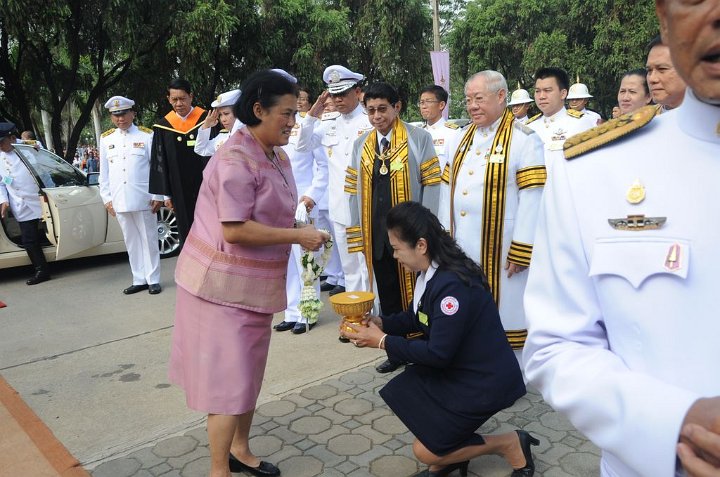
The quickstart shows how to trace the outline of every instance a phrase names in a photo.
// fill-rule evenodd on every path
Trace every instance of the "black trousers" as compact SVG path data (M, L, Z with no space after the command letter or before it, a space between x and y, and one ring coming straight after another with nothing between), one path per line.
M39 218L26 221L17 221L20 227L22 244L26 251L36 271L47 272L48 270L47 262L44 255L40 241L39 230Z
M393 257L393 251L386 249L379 260L372 259L373 273L377 286L377 290L382 313L384 316L403 311L400 280L398 272L398 263ZM403 364L395 360L388 359L392 364Z

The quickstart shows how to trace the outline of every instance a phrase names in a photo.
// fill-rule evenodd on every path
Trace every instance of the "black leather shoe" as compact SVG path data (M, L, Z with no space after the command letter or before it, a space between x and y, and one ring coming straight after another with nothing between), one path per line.
M326 282L322 282L320 286L320 291L323 292L328 292L332 290L337 286Z
M345 343L349 343L350 341L350 339L344 336L339 336L338 339L340 342Z
M34 276L27 280L26 283L28 285L34 285L47 281L51 279L50 274L46 272L37 271L34 275Z
M154 295L161 293L162 289L161 285L159 284L150 284L149 287L149 294Z
M387 360L382 363L376 366L376 371L380 373L387 373L392 372L398 369L404 363L394 363L388 360Z
M309 330L313 329L316 323L311 324L307 325L307 329L305 323L295 323L293 328L292 328L291 332L296 335L305 333L309 327Z
M531 446L535 446L539 445L540 441L529 434L529 433L523 430L516 430L521 448L526 461L525 467L518 469L514 469L510 477L532 477L534 474L535 466L531 450Z
M344 286L336 285L333 289L329 291L329 296L331 296L335 295L339 293L345 292L346 290Z
M246 472L256 476L280 476L280 470L273 464L263 461L256 467L251 467L243 463L234 457L232 453L229 454L229 468L232 473Z
M137 293L141 291L147 290L150 286L146 284L141 284L143 285L132 285L129 287L123 290L123 294L129 295Z
M295 326L296 322L292 322L282 321L272 328L279 332L290 330Z
M427 469L419 473L413 475L413 477L442 477L450 475L454 470L459 470L461 476L466 477L468 474L468 469L469 461L462 462L451 464L443 468L436 471L431 471Z

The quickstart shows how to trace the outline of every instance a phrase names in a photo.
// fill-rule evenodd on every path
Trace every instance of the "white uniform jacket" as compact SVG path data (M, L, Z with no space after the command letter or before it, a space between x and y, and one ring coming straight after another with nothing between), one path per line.
M344 186L347 168L350 164L353 145L354 141L364 133L372 129L362 104L358 104L354 111L348 114L324 121L308 115L301 121L301 133L298 137L297 151L311 151L320 146L324 147L328 157L328 186L329 214L332 221L346 226L350 224L350 209L344 190Z
M15 151L7 153L0 151L0 204L8 202L11 210L16 220L22 222L41 218L42 210L39 194L39 188L35 179Z
M595 120L589 116L563 107L560 111L551 116L540 115L539 117L532 118L526 124L537 133L544 144L546 151L562 151L563 145L566 139L596 126Z
M209 157L213 155L227 140L230 136L230 132L223 128L216 136L211 139L210 136L212 129L200 127L197 132L196 142L194 148L195 153L202 156Z
M144 128L139 128L133 124L125 132L118 128L110 130L102 135L99 148L100 158L100 173L99 178L100 192L104 204L112 201L114 210L118 212L130 212L151 209L150 200L164 200L162 195L153 195L148 192L150 161L150 155L153 135L151 130Z
M513 330L523 333L514 347L520 348L524 340L525 320L522 301L528 274L524 272L508 277L504 268L512 249L517 249L527 260L510 260L520 265L529 266L537 218L545 177L543 144L538 136L531 129L515 120L512 125L513 129L509 157L503 159L508 162L504 191L504 218L499 256L491 258L499 269L499 309L501 320L506 331ZM490 151L500 119L488 128L478 128L456 177L452 175L455 154L464 134L458 134L449 145L449 161L442 185L439 218L447 230L450 230L450 215L452 210L453 236L468 256L478 263L483 263L484 197L490 184L486 184L486 167L494 152ZM454 184L454 196L450 196Z
M290 160L298 193L298 198L304 196L310 197L317 205L325 193L328 186L328 160L325 148L321 146L317 147L311 151L303 152L297 150L297 144L303 127L302 122L302 115L298 112L295 125L291 132L288 145L282 146ZM320 131L315 131L316 138L313 141L319 144L321 139Z
M715 182L720 173L720 107L700 103L689 90L681 107L662 115L632 134L572 160L558 159L543 196L525 303L530 331L524 354L526 377L542 392L544 399L603 450L602 475L616 477L670 477L676 474L676 444L685 414L697 398L720 395L719 350L720 323L717 307L720 230ZM641 214L665 223L658 229L619 230L608 221Z
M460 128L453 123L449 123L442 116L437 122L431 125L425 124L422 128L430 133L433 139L433 143L439 162L441 171L444 169L445 165L448 161L447 153L448 143L452 142L454 137L459 134Z

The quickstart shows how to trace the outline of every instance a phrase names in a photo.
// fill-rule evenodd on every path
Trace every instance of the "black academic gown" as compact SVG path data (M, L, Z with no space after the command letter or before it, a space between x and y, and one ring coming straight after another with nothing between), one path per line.
M383 329L388 335L384 343L389 359L412 363L381 390L380 395L405 425L435 455L444 455L465 446L485 442L475 431L497 412L510 406L526 392L520 368L504 332L497 309L490 293L481 287L479 278L475 279L473 287L469 287L454 273L440 268L428 282L419 303L418 314L411 310L383 317ZM414 334L420 336L416 339L406 339Z
M149 193L170 196L173 202L178 229L182 242L187 236L193 221L195 205L203 178L202 173L208 159L195 153L194 148L197 132L204 120L207 112L200 109L201 114L191 114L192 121L185 121L181 130L177 128L179 124L172 125L167 117L176 113L171 111L167 116L159 120L153 127L153 136L149 185Z

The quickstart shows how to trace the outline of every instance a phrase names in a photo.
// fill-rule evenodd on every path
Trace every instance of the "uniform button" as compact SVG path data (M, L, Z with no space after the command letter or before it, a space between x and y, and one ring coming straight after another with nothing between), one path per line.
M460 214L463 218L464 217L466 216L466 211L461 211Z
M468 195L468 191L467 190L463 190L462 194L464 195Z
M468 171L469 176L470 175L472 175L475 173L473 172L475 171L472 170Z
M125 181L122 183L126 184L128 182Z

